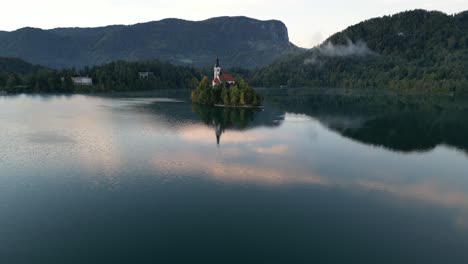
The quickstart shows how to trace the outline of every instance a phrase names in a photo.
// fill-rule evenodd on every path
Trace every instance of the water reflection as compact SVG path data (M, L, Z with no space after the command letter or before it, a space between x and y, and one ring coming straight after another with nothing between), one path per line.
M313 117L329 128L348 138L370 145L380 146L394 151L405 152L427 152L441 145L446 145L454 147L468 153L468 137L464 136L468 133L468 107L466 98L432 97L401 95L396 96L379 94L370 96L337 94L329 95L290 96L286 97L273 94L266 95L270 102L287 112L304 114Z
M217 145L219 145L222 134L228 129L231 130L238 130L240 131L254 128L261 125L269 127L276 127L280 125L283 120L281 116L276 116L271 113L268 115L263 115L266 117L261 120L258 116L262 109L244 108L230 108L210 107L194 104L191 109L196 113L203 123L214 128L216 136ZM256 123L256 118L259 118Z
M32 256L20 252L39 248L38 255L46 253L54 257L62 252L62 259L99 255L115 256L115 262L121 261L121 257L149 256L155 252L166 257L162 263L174 256L191 256L180 263L193 262L193 256L186 252L204 255L219 254L217 263L226 256L237 256L246 250L259 263L307 263L320 262L347 263L406 263L409 258L411 263L465 263L468 258L468 199L467 156L454 148L466 152L466 140L458 134L466 130L465 106L456 102L421 101L341 96L267 96L265 111L252 111L195 106L182 100L90 97L50 98L45 101L27 97L6 99L0 103L0 118L4 127L0 139L0 234L0 263L5 249L12 255ZM375 256L361 258L355 252L374 252ZM77 243L88 246L77 252ZM63 230L69 230L69 236L63 237ZM9 241L9 237L18 237L17 241ZM267 262L261 252L267 252Z
M457 187L458 177L464 168L447 170L440 167L451 156L453 164L460 164L460 157L445 154L441 161L425 168L420 166L418 159L430 160L440 152L447 153L443 149L433 152L428 156L411 155L411 153L423 152L427 153L442 145L450 145L466 151L466 138L458 134L460 130L467 129L461 116L465 110L447 103L447 108L416 101L394 102L394 97L382 102L369 99L345 97L310 96L294 100L283 98L277 102L270 100L271 104L262 111L218 108L193 105L191 109L205 126L193 125L180 127L179 132L183 139L195 144L209 144L215 134L219 145L221 135L229 131L225 142L229 143L220 154L212 154L206 149L208 155L199 160L199 148L190 156L186 149L181 153L172 153L185 161L184 172L197 170L207 173L217 179L264 181L266 183L304 183L339 186L350 186L394 195L402 198L423 201L450 208L459 208L468 213L468 196L465 189ZM411 156L392 155L386 151L370 150L364 146L355 145L352 141L341 141L333 136L328 140L323 136L330 136L325 129L316 126L312 120L318 120L321 125L346 137L366 145L381 146L389 150L405 153ZM300 129L315 127L316 133L322 137L321 142L307 141L307 135L301 134ZM330 161L337 160L338 155L334 151L342 151L347 148L351 149L350 155L343 155L347 160L339 160L340 168L330 169ZM391 161L406 165L401 168L393 168ZM255 158L256 164L248 163L245 157ZM465 217L459 216L454 221L460 224ZM258 130L259 127L278 129L265 131ZM445 180L439 179L445 173L450 173ZM314 146L316 151L306 150L309 146ZM365 153L372 152L372 159ZM370 159L375 161L374 165L369 164ZM305 115L313 119L304 118L299 115ZM414 180L407 182L410 175ZM412 168L419 168L417 174ZM319 157L313 154L322 152Z
M419 129L420 122L403 122L406 126L401 126L399 122L377 122L399 112L394 109L377 107L373 101L356 103L355 99L319 97L312 96L306 99L306 104L293 100L282 99L278 105L273 99L263 111L218 108L183 104L164 106L158 103L149 108L172 124L175 115L180 122L181 117L174 112L185 112L185 118L192 121L184 121L176 130L181 139L190 143L191 147L172 146L165 156L160 154L153 161L154 166L161 170L160 164L170 164L159 160L184 160L180 163L171 163L167 170L181 173L196 172L208 175L218 180L231 181L246 181L281 184L294 184L307 183L312 185L331 186L374 191L412 200L422 201L444 207L461 209L468 214L468 192L459 184L465 180L460 177L467 166L459 166L467 160L446 148L436 147L447 142L431 137L431 148L425 148L428 137L418 136L425 129ZM441 113L417 108L412 113L417 117L421 116L417 110L427 115L422 124L432 118L444 124L443 120L427 113ZM215 135L218 141L222 135L225 145L219 152L214 152L212 147ZM371 149L368 145L384 146L384 149ZM406 112L402 111L397 119L404 120ZM383 125L366 130L375 123ZM463 145L450 141L458 148L463 148ZM387 132L401 130L406 131L401 133ZM330 130L337 132L339 136L328 132ZM442 138L451 138L441 132ZM188 113L195 113L195 116L188 117ZM457 217L459 223L464 218ZM453 108L444 111L453 112ZM353 141L341 138L352 138ZM311 130L315 136L311 137Z

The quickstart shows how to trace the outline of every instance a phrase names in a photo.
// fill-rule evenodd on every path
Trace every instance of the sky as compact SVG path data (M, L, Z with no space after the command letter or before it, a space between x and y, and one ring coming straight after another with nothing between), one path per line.
M0 30L11 31L27 26L46 29L61 27L88 27L103 26L115 24L131 24L159 20L166 18L180 18L190 20L201 20L218 16L246 16L262 20L276 19L284 22L288 28L291 41L298 46L309 48L318 44L334 33L338 32L349 26L370 18L382 16L419 8L431 10L439 10L451 15L468 9L468 0L356 0L352 1L336 0L254 0L219 1L215 0L79 0L72 1L66 0L1 0L2 4L2 13L0 19Z

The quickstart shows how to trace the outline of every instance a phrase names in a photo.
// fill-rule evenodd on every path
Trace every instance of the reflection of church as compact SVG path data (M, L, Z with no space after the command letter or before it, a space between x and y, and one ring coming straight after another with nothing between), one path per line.
M214 123L216 134L217 141L217 145L221 144L220 143L221 136L224 132L224 127L223 129L220 123L216 124Z
M197 115L204 124L212 128L216 137L216 140L218 147L221 143L221 137L227 130L244 131L260 126L269 127L278 127L284 119L284 112L269 109L269 111L264 111L254 108L240 108L231 108L215 107L193 104L192 107L193 112Z

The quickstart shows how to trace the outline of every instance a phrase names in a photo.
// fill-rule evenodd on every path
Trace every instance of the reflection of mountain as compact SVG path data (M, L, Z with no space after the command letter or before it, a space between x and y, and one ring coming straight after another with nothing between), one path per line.
M329 128L338 132L344 136L364 143L384 147L392 150L405 152L430 150L441 144L449 145L468 152L468 121L466 117L468 113L468 106L462 99L456 100L449 98L424 98L412 96L386 96L315 95L289 99L270 97L270 101L280 104L284 111L305 114L315 118Z
M279 125L284 119L284 113L277 112L271 109L268 111L263 111L259 109L241 108L230 108L210 107L194 104L192 107L193 110L205 124L214 127L216 133L217 143L219 146L221 136L225 131L226 129L241 130L249 129L254 127L263 126L274 127Z
M401 112L403 113L377 117L373 119L366 120L360 128L333 127L344 135L351 138L370 144L377 145L381 145L388 148L401 151L423 151L432 149L441 144L449 145L468 151L468 142L466 138L468 130L468 124L461 124L463 116L453 119L453 116L444 116L443 114L415 113Z

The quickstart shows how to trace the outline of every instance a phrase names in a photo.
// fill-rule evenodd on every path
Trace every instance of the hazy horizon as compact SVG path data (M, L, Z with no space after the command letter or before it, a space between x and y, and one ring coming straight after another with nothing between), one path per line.
M205 20L213 17L226 16L245 16L261 20L268 20L272 19L281 20L288 28L291 42L301 47L309 48L320 43L332 34L340 31L349 26L371 18L384 16L415 9L437 10L449 14L455 14L468 10L468 1L450 0L444 2L412 0L411 1L393 0L380 1L378 5L368 0L359 0L352 3L340 0L333 0L325 2L317 1L295 0L284 2L260 0L255 1L239 0L236 5L220 2L215 5L210 2L202 0L195 3L190 1L181 0L168 3L161 1L138 0L130 2L121 0L108 0L99 2L88 0L76 2L54 0L34 1L25 0L5 4L7 12L2 14L5 22L0 25L0 31L12 31L26 27L49 29L63 27L99 27L111 25L129 25L171 18L176 18L195 21Z

